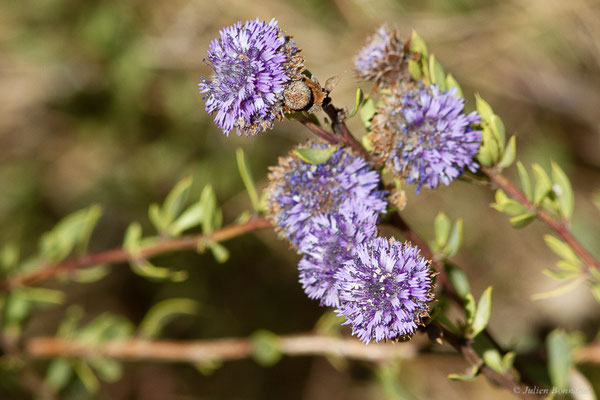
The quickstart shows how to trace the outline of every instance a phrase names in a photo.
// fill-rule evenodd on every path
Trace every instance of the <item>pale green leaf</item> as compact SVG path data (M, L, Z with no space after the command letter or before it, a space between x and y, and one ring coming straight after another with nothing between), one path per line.
M571 350L568 336L563 330L553 330L548 336L546 340L546 350L548 357L548 370L552 385L560 389L568 389L568 379L569 371L572 366Z
M501 159L497 165L501 168L506 168L510 166L515 161L516 155L516 139L514 134L509 140L507 145L504 150L503 155Z
M320 148L316 147L310 148L301 148L294 150L294 153L302 160L310 164L321 164L329 160L338 149L338 146L327 146L329 147Z
M355 102L354 107L350 113L349 113L347 118L351 118L357 114L362 103L364 98L364 93L359 87L356 92L355 98Z
M171 321L179 315L193 315L197 314L199 307L198 303L194 300L183 298L174 298L162 301L154 305L146 314L139 326L138 331L138 336L148 339L157 338L161 333L164 327Z
M552 189L552 183L550 179L547 174L539 164L535 163L532 166L535 177L535 186L533 199L535 204L540 204L545 197L549 194Z
M574 205L574 196L572 187L569 179L557 163L553 161L552 164L552 178L554 185L560 190L555 190L557 197L557 201L560 211L560 213L563 218L570 219L573 213Z
M531 200L533 199L533 196L531 188L531 182L529 178L529 176L526 169L523 164L519 161L518 160L516 164L517 166L518 172L520 179L523 192L528 199Z
M254 211L259 212L261 211L260 203L258 194L250 171L247 165L243 149L239 148L236 151L236 156L238 168L240 175L248 193Z
M471 327L471 332L473 336L477 335L487 327L491 313L491 298L492 288L490 285L484 292L480 298L477 305L477 309L475 313Z
M551 235L545 235L544 238L547 246L556 254L563 259L571 262L577 264L581 263L579 258L574 252L569 245L565 243L557 238Z

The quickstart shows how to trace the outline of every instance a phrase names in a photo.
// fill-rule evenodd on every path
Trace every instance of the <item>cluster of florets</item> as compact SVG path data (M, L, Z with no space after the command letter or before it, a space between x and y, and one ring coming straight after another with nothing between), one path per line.
M220 31L220 37L210 43L208 54L208 63L214 71L210 81L202 77L199 87L201 93L205 93L206 111L212 114L216 111L215 122L226 134L236 127L238 133L253 136L272 127L275 119L283 119L284 108L283 93L287 84L301 79L301 73L304 69L302 57L296 54L299 50L291 38L280 30L275 19L268 22L257 19L243 23L239 22Z
M372 121L370 138L374 146L374 152L396 176L403 178L407 183L416 184L417 193L423 184L435 189L441 182L446 185L463 173L466 168L475 172L479 165L473 160L481 144L481 132L473 127L479 120L479 115L475 112L464 114L464 99L456 95L454 88L441 93L436 85L429 87L421 87L416 90L403 93L394 93L382 99L382 103Z
M340 148L328 160L320 164L311 164L304 161L293 151L287 156L279 159L279 165L271 168L269 176L270 183L266 190L269 198L268 206L270 218L281 236L297 246L311 228L310 222L317 216L337 214L342 204L348 200L352 200L377 213L383 212L387 205L384 199L384 193L378 189L380 182L379 173L371 168L366 161L348 148ZM310 142L301 148L326 148L327 144Z
M378 190L381 178L364 160L347 148L337 150L327 161L320 164L309 164L293 152L288 157L280 159L279 166L273 168L269 177L271 181L267 189L269 216L277 230L296 247L302 255L299 265L300 281L305 292L310 298L319 300L321 305L337 307L338 313L347 316L355 334L364 342L385 340L410 336L427 313L431 298L432 283L428 265L415 248L407 244L401 250L381 248L386 239L377 238L377 224L380 213L385 211L387 205L383 198L385 192ZM386 292L374 287L374 278L384 279ZM324 144L309 143L305 148L323 148ZM381 267L387 272L384 278L376 274L381 272ZM364 258L368 252L371 258ZM393 264L390 257L396 257Z
M354 334L365 342L403 338L412 335L429 311L433 288L431 269L417 248L407 243L403 244L377 236L378 216L387 210L386 192L381 189L380 173L349 147L322 152L331 156L322 162L312 163L297 150L279 159L279 165L271 169L267 191L269 217L277 232L303 255L299 263L300 283L309 297L320 301L321 305L336 307L339 315L346 316ZM377 88L384 87L392 94L384 102L373 122L375 152L390 168L409 182L434 187L440 182L447 184L466 167L473 169L477 166L469 159L477 149L479 136L470 126L477 121L476 115L462 115L463 101L449 93L440 93L435 87L425 88L409 84L408 62L412 56L408 43L401 42L395 29L381 27L355 59L357 73L361 78L374 81ZM214 71L211 80L202 79L200 85L209 114L216 112L215 121L226 135L233 129L250 136L271 128L275 120L292 110L312 110L323 101L327 93L320 89L315 91L302 76L303 62L293 41L279 29L275 20L267 23L258 19L224 28L210 46L207 61ZM404 191L395 191L391 197L394 205L401 209L405 203ZM326 144L309 142L303 149L326 149Z
M466 170L476 171L478 165L474 160L481 143L481 132L476 129L474 125L479 123L479 118L476 112L468 114L463 113L465 100L458 96L455 89L441 92L437 86L414 81L408 72L408 61L417 60L421 55L410 52L410 43L403 44L398 38L397 30L384 26L371 36L354 61L358 77L374 82L383 95L376 113L372 120L370 138L373 145L375 157L399 178L416 185L417 193L423 185L434 189L441 183L447 185Z
M383 25L371 36L367 40L363 48L359 51L354 60L354 67L356 75L362 80L371 81L375 83L377 87L393 87L406 80L409 79L408 61L413 57L410 51L408 42L401 41L400 36L397 30L387 25Z

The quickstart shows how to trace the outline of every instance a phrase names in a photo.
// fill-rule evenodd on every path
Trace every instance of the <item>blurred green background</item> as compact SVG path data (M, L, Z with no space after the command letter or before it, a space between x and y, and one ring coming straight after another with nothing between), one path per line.
M470 110L477 90L503 119L509 133L517 133L519 158L527 164L537 161L547 168L555 158L571 177L577 195L573 231L586 247L600 256L599 210L593 199L600 185L600 2L592 0L425 0L418 2L394 0L280 1L203 0L141 1L20 0L3 2L0 11L0 190L0 243L17 242L26 254L35 251L40 234L53 226L63 215L96 202L105 212L91 243L91 251L120 246L126 226L137 219L148 233L147 205L161 201L175 183L185 176L193 176L196 197L204 184L213 184L227 224L250 206L235 164L235 148L243 147L258 185L265 186L267 167L309 134L292 122L278 123L275 130L251 139L224 135L214 126L196 89L200 78L211 73L203 60L209 43L221 27L240 20L275 17L302 49L308 69L322 82L333 75L344 74L333 95L336 104L351 108L357 84L352 75L352 56L379 23L394 23L407 38L414 27L444 66L462 84ZM166 338L187 339L247 336L259 328L281 333L309 331L324 311L302 293L295 268L298 257L269 231L226 243L232 254L228 263L217 265L210 254L181 253L159 258L157 264L188 269L190 277L185 283L155 283L134 275L125 264L113 266L111 275L91 285L49 285L66 289L68 303L84 305L87 321L105 310L124 315L137 324L151 305L169 297L189 297L201 303L200 316L180 318L165 331ZM465 219L465 245L455 261L466 269L477 297L486 286L494 284L494 303L490 327L502 344L526 350L539 343L549 328L581 329L591 338L599 329L600 309L584 286L552 300L532 302L531 295L558 285L540 272L556 262L541 238L548 231L538 222L518 232L510 227L506 217L490 208L491 190L461 182L447 188L410 195L405 217L424 237L431 237L433 217L440 211ZM384 396L370 369L358 362L338 371L320 358L285 358L273 368L262 368L252 360L229 362L209 376L202 376L192 366L149 363L127 363L123 380L104 385L94 399L378 399ZM456 356L426 356L403 363L399 381L414 399L508 399L511 395L491 386L483 377L468 383L449 382L445 375L463 370L466 364ZM25 335L53 334L67 307L59 307L35 313ZM76 382L65 398L86 398ZM355 133L362 133L358 119L350 121ZM0 389L1 398L15 398L16 394Z

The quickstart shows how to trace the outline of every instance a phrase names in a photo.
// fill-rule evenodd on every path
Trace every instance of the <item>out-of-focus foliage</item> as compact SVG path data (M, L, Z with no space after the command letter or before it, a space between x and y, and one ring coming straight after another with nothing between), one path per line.
M252 140L223 136L212 124L196 88L200 76L210 73L203 61L208 44L220 28L240 19L276 17L302 48L310 70L321 81L351 69L352 55L380 22L396 23L407 38L414 27L427 41L422 64L411 66L411 73L427 75L434 83L463 90L471 110L476 108L475 90L495 109L486 114L488 158L481 163L499 163L513 179L521 178L524 192L534 201L571 222L574 233L599 256L600 236L594 233L600 218L597 191L600 186L599 130L600 84L600 9L594 0L552 1L429 0L422 2L396 1L286 1L118 1L27 0L5 4L0 11L0 89L4 96L0 112L0 262L3 274L14 268L34 268L25 256L42 252L46 258L57 260L88 246L95 250L121 246L127 231L134 239L157 233L169 236L215 230L221 217L202 219L201 204L220 204L223 221L233 222L244 211L261 206L250 187L263 188L267 167L308 133L288 121ZM155 263L174 268L168 273L187 272L188 280L149 281L117 265L108 277L103 266L70 278L91 283L22 289L5 298L3 322L16 337L27 319L26 338L58 329L59 335L87 334L93 340L115 325L124 336L134 334L130 322L150 336L159 331L165 336L184 339L250 335L259 328L281 333L309 330L317 323L318 306L305 298L297 281L296 257L270 233L235 240L225 249L214 244L209 254L185 253L162 256ZM459 269L447 267L461 298L481 293L494 281L493 313L488 322L486 294L478 302L466 300L474 318L468 325L474 335L486 324L509 343L524 351L543 342L548 327L558 325L568 331L581 330L591 339L598 332L598 307L586 289L548 300L531 303L528 296L555 288L555 280L540 275L543 270L566 275L581 268L556 238L542 240L547 231L539 224L531 224L526 231L512 231L504 215L489 213L489 193L483 188L458 184L452 187L409 196L406 212L412 224L426 230L441 209L457 223L438 217L430 235L442 257L455 257L472 281L469 287ZM103 398L171 398L177 396L208 396L214 398L381 398L382 393L393 398L503 398L507 395L480 379L448 388L447 374L456 374L456 359L427 359L380 368L373 376L358 363L346 364L306 358L281 359L275 368L263 368L250 359L217 368L219 363L197 367L213 374L206 378L188 366L116 364L106 360L77 361L58 359L51 362L46 379L68 399L94 398L89 392L97 389ZM357 101L356 84L348 71L333 93L336 102L361 115L349 122L358 132L371 118L375 108L368 85L361 83L365 96ZM197 318L180 318L163 327L162 311L151 307L165 299L189 298L202 306ZM551 368L548 379L560 386L567 366L564 333L556 331L547 338ZM277 343L264 331L255 336L255 358L266 365L278 361ZM37 240L64 216L93 204L99 204L51 232L71 237L62 248L46 236L39 249ZM497 192L496 204L517 227L532 222L532 218ZM183 209L177 192L147 215L148 204L160 202L185 175L193 178L195 185L178 187L190 200ZM11 374L0 377L0 397L23 399ZM486 364L500 371L513 365L483 345ZM81 304L86 312L81 322L64 322L77 313L57 304ZM600 382L598 370L585 370L590 382ZM191 303L176 303L178 312L192 311ZM512 168L516 145L513 134L518 138L518 163ZM237 169L253 172L241 179ZM571 179L572 187L563 180L563 170ZM236 158L237 147L243 148L245 156ZM91 242L87 237L97 221ZM549 269L558 259L558 270ZM38 309L44 303L56 307Z

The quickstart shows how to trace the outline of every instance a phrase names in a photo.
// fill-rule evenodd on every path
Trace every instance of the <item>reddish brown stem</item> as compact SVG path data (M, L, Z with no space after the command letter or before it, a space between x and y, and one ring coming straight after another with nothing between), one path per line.
M536 214L539 219L543 222L566 242L587 266L600 270L600 262L594 258L592 254L588 252L572 234L564 221L560 221L544 210L536 206L510 181L503 175L493 169L484 167L482 170L496 187L500 188L513 198L523 205L529 211Z
M442 331L442 339L446 341L460 353L463 357L471 366L475 366L479 368L479 372L484 374L487 378L506 389L517 397L528 400L536 400L543 399L546 397L541 395L532 393L528 393L527 387L516 382L514 376L510 373L500 373L486 365L484 361L472 347L469 340L458 336L446 329L438 325L431 327Z
M366 150L353 136L345 123L346 114L344 110L336 108L330 101L327 100L323 105L323 109L330 118L334 132L341 138L342 143L358 152L363 157L367 160L372 160L369 154Z
M84 268L102 264L108 264L132 261L132 260L149 258L164 253L189 249L196 249L201 243L221 242L249 232L270 227L270 222L265 218L254 218L245 223L226 226L208 235L193 235L164 240L144 247L134 253L121 248L94 253L56 263L47 264L33 271L11 277L0 283L0 290L8 291L17 287L30 285L54 278L60 273Z
M233 360L251 357L253 353L253 344L250 338L232 338L208 340L182 341L134 339L118 341L108 341L92 346L88 343L53 337L37 337L26 342L25 351L28 356L36 358L71 357L85 357L100 355L123 360L150 360L172 362L185 362L194 363L213 360ZM396 346L392 343L380 343L367 346L353 338L340 338L310 333L286 335L277 337L278 349L284 354L290 356L340 356L347 358L376 362L399 358L406 359L414 357L418 351L416 347L411 345Z

